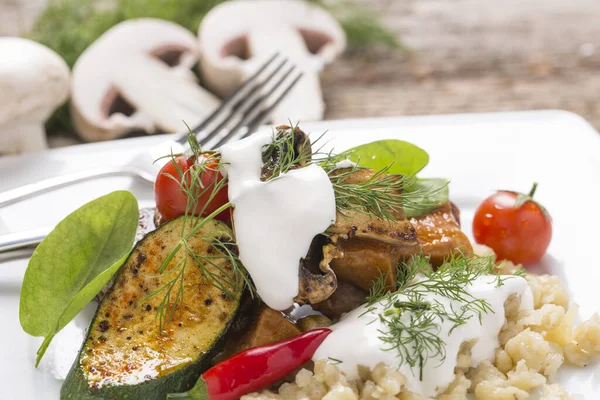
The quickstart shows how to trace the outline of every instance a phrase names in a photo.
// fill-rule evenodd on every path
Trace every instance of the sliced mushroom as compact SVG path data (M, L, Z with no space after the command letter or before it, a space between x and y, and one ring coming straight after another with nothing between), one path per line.
M342 314L349 312L353 310L365 302L368 293L360 289L349 283L340 280L338 283L338 288L327 300L313 305L314 309L319 311L332 320L337 321Z
M330 266L331 260L344 256L335 244L329 243L322 246L322 258L318 263L319 269L321 273L311 271L310 266L314 258L309 256L301 261L300 267L298 295L293 300L299 304L312 304L324 301L332 295L337 288L337 278Z
M225 2L212 9L204 18L199 30L199 38L201 49L201 72L209 88L222 95L229 94L266 59L279 52L289 58L304 74L300 83L294 87L293 92L271 114L272 121L306 121L323 119L324 109L319 79L319 74L325 65L333 61L345 49L345 35L338 22L323 9L300 0L266 0L244 1L238 0Z
M304 132L296 126L292 132L292 127L285 125L280 125L275 128L277 136L293 135L292 143L294 148L290 149L285 146L282 148L273 148L273 150L263 154L263 164L261 178L263 181L269 179L280 166L283 155L289 156L288 153L293 152L293 157L301 161L292 168L295 168L305 166L308 162L309 157L302 158L301 156L310 156L312 152L310 140Z
M171 22L154 19L138 19L123 22L110 29L88 48L84 52L77 61L73 69L72 90L72 118L78 132L85 140L107 140L122 136L131 131L158 132L184 132L186 128L184 122L193 127L217 106L218 100L211 94L199 86L196 78L190 69L198 60L198 50L196 37L184 28Z
M44 150L47 146L46 135L44 124L54 111L67 100L69 93L69 84L70 74L67 64L53 51L42 45L27 39L12 37L0 38L0 51L2 55L0 63L0 154L7 153L32 152Z

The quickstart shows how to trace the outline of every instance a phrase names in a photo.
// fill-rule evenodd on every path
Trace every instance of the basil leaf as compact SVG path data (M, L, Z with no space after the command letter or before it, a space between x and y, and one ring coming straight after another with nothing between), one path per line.
M131 251L137 228L139 215L137 200L129 191L116 191L85 204L62 220L34 251L23 280L20 301L20 322L24 331L33 336L45 336L44 341L39 350L36 362L37 366L54 336L78 314L108 282L124 262Z
M386 173L391 174L414 175L424 168L428 163L429 157L426 151L415 145L405 141L389 139L377 141L361 145L348 150L343 153L347 158L363 167L379 171L387 168Z
M410 196L410 204L407 204L404 208L405 213L408 218L418 217L426 214L445 203L449 202L449 181L442 178L417 178L413 184L405 188L405 192Z

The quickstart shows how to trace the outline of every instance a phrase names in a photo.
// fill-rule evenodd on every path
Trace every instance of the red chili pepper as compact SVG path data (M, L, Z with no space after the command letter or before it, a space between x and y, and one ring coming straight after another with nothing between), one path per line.
M320 328L305 332L290 339L266 345L248 349L216 365L204 373L190 391L184 393L168 394L167 399L220 400L237 400L243 395L269 387L279 381L310 360L319 346L332 331L326 328Z

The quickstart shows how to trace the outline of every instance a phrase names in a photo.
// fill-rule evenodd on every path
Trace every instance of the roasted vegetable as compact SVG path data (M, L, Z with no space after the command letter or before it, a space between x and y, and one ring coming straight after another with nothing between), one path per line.
M396 267L400 257L399 251L396 247L380 242L356 239L351 239L347 240L339 240L338 245L343 253L343 257L332 260L331 267L339 279L349 282L362 289L368 291L377 280L383 275L387 286L392 288L396 281Z
M337 278L330 266L332 260L343 256L338 246L329 242L328 238L322 235L318 235L313 240L309 249L307 256L300 261L299 280L299 285L298 294L294 299L296 303L303 304L314 304L325 300L337 289Z
M277 134L277 138L288 138L285 140L277 140L278 145L270 146L263 154L263 166L261 172L261 180L266 181L279 174L282 165L292 161L291 169L302 167L307 165L311 159L312 150L310 139L298 126L292 127L285 125L280 125L275 128Z
M341 237L365 239L375 241L380 241L394 246L406 248L412 248L417 246L417 235L415 230L400 207L395 210L389 212L394 218L389 220L380 218L373 214L354 209L339 211L336 216L336 222L326 230L328 234L339 234ZM374 178L378 172L370 169L359 169L343 178L343 182L349 184L358 184L367 182ZM348 169L335 170L339 174L348 172Z
M187 240L187 244L197 257L210 255L213 264L194 261L189 252L178 251L162 275L159 268L169 253L181 239L184 221L195 217L181 217L164 224L138 243L121 269L112 287L100 304L79 354L61 390L61 399L165 399L167 393L185 391L192 387L200 374L210 366L213 357L220 349L221 341L237 316L243 287L233 272L228 258L220 257L218 248L214 243L219 239L231 236L231 230L219 221L207 221L194 236ZM184 273L182 301L172 317L162 328L157 312L165 295L164 291L149 296L175 277L167 272L177 266L185 257L187 261ZM216 274L233 285L228 286L229 295L207 281L206 273ZM169 300L174 301L174 293Z
M418 244L416 231L409 221L403 220L386 221L371 215L355 211L344 211L344 215L338 212L335 224L331 226L327 229L327 233L334 234L344 235L350 238L367 239L365 240L380 241L398 247L413 248L417 248Z
M304 332L314 329L319 328L327 327L331 326L333 322L328 318L324 316L320 315L309 315L298 320L296 324L301 331Z
M473 252L471 242L464 233L460 230L459 210L452 203L447 203L430 213L420 217L412 218L410 221L416 229L420 246L419 251L422 249L422 253L430 257L430 261L432 265L437 266L441 265L446 258L454 253L460 252L465 255L469 255ZM418 255L418 251L413 253Z
M240 352L250 348L264 345L291 338L301 333L301 330L289 319L281 312L270 308L263 304L251 318L253 321L248 329L240 334L230 338L227 342L224 354L222 359L230 357Z
M337 290L326 300L320 303L313 305L313 308L319 311L329 318L335 321L343 314L349 312L365 302L368 293L358 288L351 284L344 281L339 281Z

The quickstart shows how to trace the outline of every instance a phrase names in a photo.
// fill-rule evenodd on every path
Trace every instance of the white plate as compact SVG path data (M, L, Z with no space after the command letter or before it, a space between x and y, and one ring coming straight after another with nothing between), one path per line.
M540 184L536 197L548 208L554 219L554 237L548 253L537 267L541 271L561 276L574 302L579 303L581 318L587 318L600 308L598 289L600 278L599 258L591 251L600 245L598 202L600 198L600 136L589 124L575 114L559 111L533 112L359 120L332 121L302 125L305 131L319 134L327 130L328 147L342 150L364 142L386 138L398 138L417 144L429 152L431 161L422 175L447 177L451 179L451 197L462 210L463 227L469 234L474 208L486 197L498 188L527 191L535 180ZM40 339L30 337L21 331L18 318L18 297L26 260L0 265L0 314L2 318L0 333L0 399L58 399L61 382L54 375L68 369L80 344L92 307L55 339L40 368L32 367ZM107 143L76 146L30 156L0 158L0 191L70 171L107 165L119 165L127 162L132 152L152 146L165 138L156 136ZM0 234L54 224L69 212L85 202L116 189L129 189L137 195L141 203L152 204L152 189L150 185L123 178L101 180L67 189L0 210ZM583 369L564 368L558 378L570 392L583 394L586 399L595 399L600 391L600 366L596 364Z

